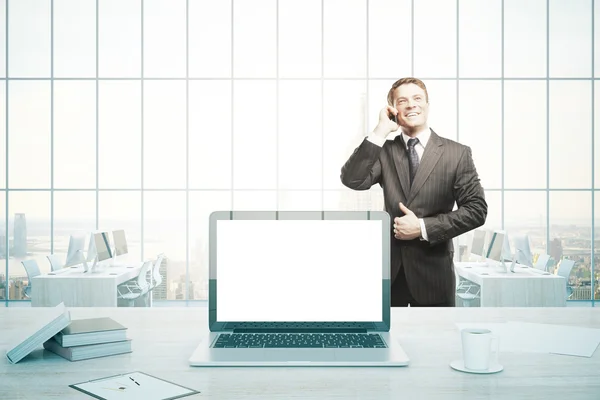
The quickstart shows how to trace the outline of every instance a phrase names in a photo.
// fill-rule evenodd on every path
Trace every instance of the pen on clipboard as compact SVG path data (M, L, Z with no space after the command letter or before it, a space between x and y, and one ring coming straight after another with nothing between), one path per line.
M141 386L138 382L131 377L128 378L131 379L136 385Z

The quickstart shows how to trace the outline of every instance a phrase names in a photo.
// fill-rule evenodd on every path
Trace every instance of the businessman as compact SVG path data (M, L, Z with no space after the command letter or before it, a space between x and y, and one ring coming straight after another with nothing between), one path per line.
M455 282L452 238L483 225L487 215L487 205L473 161L470 148L439 136L427 124L429 101L426 86L421 80L414 78L402 78L394 83L388 93L388 106L380 111L378 124L356 149L342 168L341 179L344 185L354 190L367 190L377 183L383 188L385 209L392 217L393 236L391 240L391 306L421 306L446 307L455 305ZM395 140L385 140L391 132L396 132ZM458 208L453 211L455 202Z

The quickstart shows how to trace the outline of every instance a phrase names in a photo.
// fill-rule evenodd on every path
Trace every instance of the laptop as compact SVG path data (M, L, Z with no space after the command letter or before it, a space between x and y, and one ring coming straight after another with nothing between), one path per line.
M407 366L409 359L395 337L390 334L390 217L386 212L310 211L287 212L233 211L216 211L209 216L209 329L189 359L190 366Z

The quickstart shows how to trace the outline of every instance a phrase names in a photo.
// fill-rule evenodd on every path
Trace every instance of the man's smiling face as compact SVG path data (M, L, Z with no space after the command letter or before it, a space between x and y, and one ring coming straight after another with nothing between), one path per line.
M402 85L395 89L394 98L394 103L395 107L398 112L398 123L406 133L416 132L426 127L429 109L429 105L425 91L417 85L412 83Z

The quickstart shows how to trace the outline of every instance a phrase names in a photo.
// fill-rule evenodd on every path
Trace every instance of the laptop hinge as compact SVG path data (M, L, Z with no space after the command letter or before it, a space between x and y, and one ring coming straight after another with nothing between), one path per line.
M343 328L335 329L331 328L327 329L321 329L291 328L284 329L260 328L242 328L238 329L234 329L232 333L367 333L367 329L355 328Z

